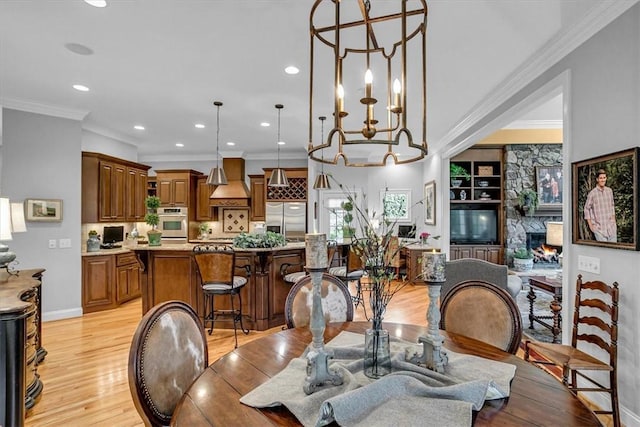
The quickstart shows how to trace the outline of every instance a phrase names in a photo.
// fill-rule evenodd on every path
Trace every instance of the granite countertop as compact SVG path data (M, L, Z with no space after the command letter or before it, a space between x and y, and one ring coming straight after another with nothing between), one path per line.
M163 242L161 246L138 245L130 250L167 251L192 251L196 244L192 243L167 243ZM243 248L233 247L234 250L240 252L267 252L296 249L305 249L305 242L293 242L281 247L267 248Z
M88 256L96 256L111 255L115 255L127 253L131 252L134 247L126 247L124 246L120 248L108 249L101 249L97 251L87 252L86 247L84 247L81 254L83 257Z

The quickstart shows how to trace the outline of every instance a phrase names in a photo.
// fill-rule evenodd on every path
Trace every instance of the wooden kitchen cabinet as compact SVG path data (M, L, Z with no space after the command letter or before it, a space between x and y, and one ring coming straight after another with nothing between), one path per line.
M208 176L204 175L197 179L197 190L196 213L196 220L201 221L217 221L217 210L212 207L210 201L210 196L213 190L213 187L207 184Z
M94 256L84 256L82 259L82 299L83 313L87 313L115 308L116 302L113 286L114 281L115 265L114 255L98 255Z
M109 156L98 153L82 152L82 223L142 221L146 212L144 201L146 196L147 176L148 166Z
M157 170L156 181L157 196L160 198L161 206L178 206L195 208L196 204L196 193L197 179L204 174L191 170ZM195 215L190 214L190 218L195 218Z
M482 245L478 246L468 245L450 245L450 260L469 258L481 259L482 260L498 264L502 264L503 256L503 250L501 246L493 245Z
M141 268L134 253L116 255L116 302L119 304L141 296Z
M250 203L250 221L265 221L266 217L266 206L265 175L249 175L250 181L251 202Z

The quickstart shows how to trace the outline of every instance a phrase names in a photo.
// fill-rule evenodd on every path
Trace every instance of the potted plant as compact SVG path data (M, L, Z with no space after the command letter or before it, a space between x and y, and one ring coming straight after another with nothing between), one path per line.
M157 230L157 227L159 223L159 217L157 213L157 210L160 205L160 198L156 196L148 196L145 201L147 212L144 219L147 224L151 226L151 230L147 232L149 242L149 246L161 246L161 231Z
M533 254L531 250L522 247L517 249L513 253L513 266L514 270L519 272L532 270L533 266Z
M463 179L470 179L471 177L470 173L463 167L459 165L454 163L450 163L450 171L451 185L454 187L459 187L462 183Z
M205 222L199 224L199 238L202 240L207 240L208 234L209 224Z
M352 224L354 218L352 213L354 208L352 201L346 201L341 203L341 207L345 212L343 219L343 238L349 238L355 236L355 229Z
M530 216L532 216L539 205L539 200L537 192L529 188L524 188L518 195L518 199L519 209L521 213L526 213Z

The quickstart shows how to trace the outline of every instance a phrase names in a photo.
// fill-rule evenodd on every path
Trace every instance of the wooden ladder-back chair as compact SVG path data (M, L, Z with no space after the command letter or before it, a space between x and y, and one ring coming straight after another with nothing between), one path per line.
M334 276L323 272L321 287L321 292L322 304L325 322L344 322L353 320L354 310L349 291L347 287L341 280ZM313 289L311 276L307 275L294 284L287 296L285 303L285 320L287 328L292 328L304 326L309 326L311 318Z
M200 278L204 299L204 312L203 325L210 323L209 335L212 334L215 320L221 315L231 316L233 321L235 344L237 349L237 325L239 325L244 334L248 334L249 330L243 327L242 301L241 291L247 282L247 277L236 275L235 254L232 246L211 244L195 245L193 252ZM228 295L230 299L230 309L216 309L214 299L215 295ZM238 308L234 304L234 296L238 296ZM251 270L247 267L244 271L248 278Z
M555 344L532 341L525 341L525 359L539 365L553 365L562 367L564 384L573 392L606 392L610 394L611 402L611 410L595 410L595 414L611 414L614 427L620 427L620 419L617 388L617 361L618 311L619 291L617 281L611 286L601 281L582 282L582 275L578 275L576 292L571 345ZM608 354L608 361L602 361L577 347L586 348L596 346ZM609 385L605 386L601 380L593 378L593 373L587 374L581 371L609 371ZM577 383L578 376L588 381L587 386L582 386Z
M513 298L503 289L491 283L482 281L467 281L456 284L443 299L441 305L441 329L470 337L485 342L510 353L515 354L519 347L522 336L522 329L521 314Z
M134 334L130 349L128 363L128 382L135 407L146 425L157 426L167 426L179 401L192 383L208 367L208 347L205 334L197 314L192 307L181 301L168 301L155 306L143 316Z

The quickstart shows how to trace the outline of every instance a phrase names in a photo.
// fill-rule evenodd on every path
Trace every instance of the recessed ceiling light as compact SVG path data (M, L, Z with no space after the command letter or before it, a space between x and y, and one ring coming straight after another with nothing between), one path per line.
M285 68L285 71L287 74L294 75L299 73L299 69L297 67L293 66L289 66Z
M95 52L92 49L86 46L76 43L65 43L65 48L74 53L81 55L91 55Z
M82 92L86 92L90 90L89 89L87 86L79 84L74 84L72 87L77 90Z
M86 3L90 5L95 7L102 8L107 6L107 4L106 0L84 0Z
M135 124L134 129L139 130L145 130L145 127L141 125L136 125Z
M175 146L178 147L184 147L184 144L182 143L176 143Z
M278 141L277 144L280 145L284 145L287 144L283 141Z
M265 127L269 127L270 125L271 124L267 122L264 122L260 123L260 126Z
M230 141L226 143L226 145L231 146L235 146L235 142L232 142Z
M205 125L200 123L198 123L194 125L196 129L197 128L200 129L204 129L205 127Z

